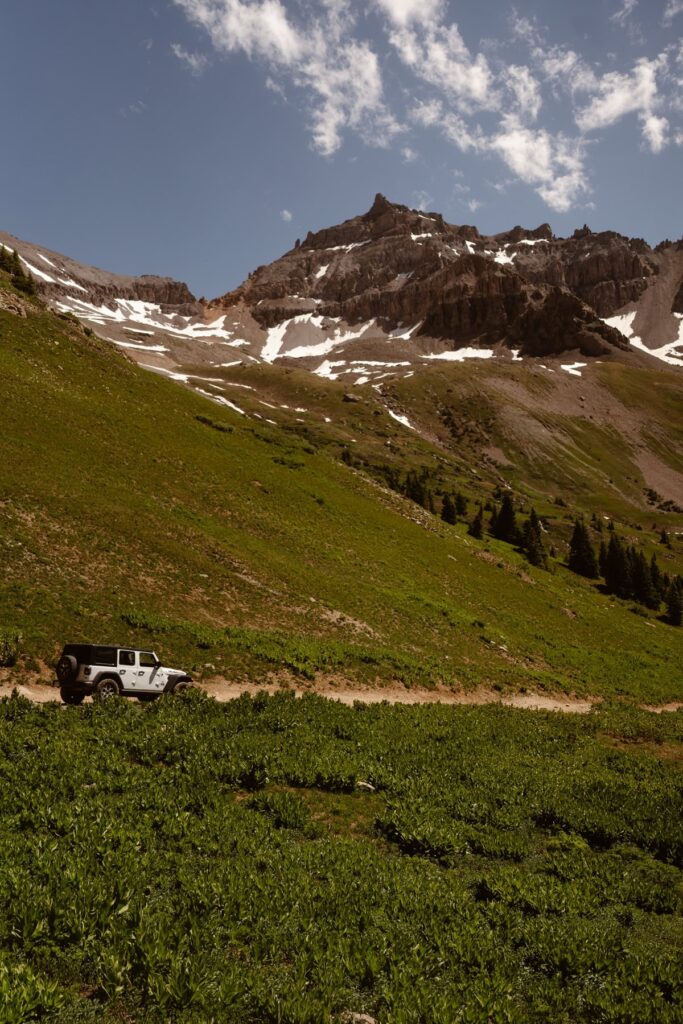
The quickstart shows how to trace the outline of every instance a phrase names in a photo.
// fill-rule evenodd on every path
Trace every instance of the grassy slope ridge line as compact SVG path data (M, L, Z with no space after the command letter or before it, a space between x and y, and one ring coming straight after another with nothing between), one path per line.
M65 640L155 644L167 662L247 681L281 669L310 678L336 674L362 682L400 679L407 684L547 688L587 694L622 694L658 703L678 696L678 682L671 669L680 654L681 632L638 617L559 567L553 575L531 569L511 547L494 541L474 542L461 526L449 529L436 520L425 530L404 500L387 495L323 446L214 406L197 395L139 369L77 327L38 309L25 319L0 311L0 392L4 417L0 446L0 548L3 560L0 625L21 632L26 655L50 660ZM338 401L339 387L330 381L330 394Z

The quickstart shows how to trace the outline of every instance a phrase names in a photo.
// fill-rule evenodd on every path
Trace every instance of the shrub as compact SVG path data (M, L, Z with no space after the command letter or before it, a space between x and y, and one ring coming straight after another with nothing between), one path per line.
M10 628L0 628L0 666L5 667L10 667L15 664L19 655L21 643L21 635L16 629Z

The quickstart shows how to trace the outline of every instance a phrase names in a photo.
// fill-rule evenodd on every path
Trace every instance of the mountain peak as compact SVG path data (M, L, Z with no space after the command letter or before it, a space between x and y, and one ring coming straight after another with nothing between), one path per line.
M408 215L416 213L405 205L391 202L381 193L377 193L370 209L361 219L365 221L375 221L387 215L392 215L394 216L404 214Z

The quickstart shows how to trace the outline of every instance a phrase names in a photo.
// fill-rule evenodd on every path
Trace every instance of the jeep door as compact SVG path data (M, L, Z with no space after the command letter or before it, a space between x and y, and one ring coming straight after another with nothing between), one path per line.
M138 684L137 689L143 690L147 692L163 692L166 682L166 678L158 659L153 652L140 651L138 654L138 669L137 674Z
M118 662L117 669L122 692L126 692L137 689L137 675L136 652L132 650L125 650L123 649L118 651Z

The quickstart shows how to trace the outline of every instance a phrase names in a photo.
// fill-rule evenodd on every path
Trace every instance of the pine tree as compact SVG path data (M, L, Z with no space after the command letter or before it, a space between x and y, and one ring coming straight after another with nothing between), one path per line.
M495 528L492 528L493 535L498 539L510 543L517 543L518 539L518 532L514 504L510 493L505 493L502 501L501 506L496 518Z
M570 543L570 549L568 565L572 571L589 579L596 579L600 576L595 553L587 528L582 520L577 518Z
M607 545L603 539L600 543L598 558L599 571L601 576L605 577L606 573L607 557Z
M424 508L433 515L436 515L436 510L433 495L431 489L425 489L425 493Z
M483 536L483 509L480 503L480 505L477 513L469 525L468 530L468 534L472 536L476 539L481 539Z
M650 564L650 571L652 580L652 584L655 591L660 600L664 599L666 592L664 585L663 576L658 564L655 553L653 553Z
M463 518L467 515L468 509L468 501L462 493L458 491L455 497L455 509L458 517Z
M670 586L666 596L667 612L666 620L670 625L677 626L681 626L683 622L683 579L679 576L674 579Z
M530 564L547 569L547 557L543 542L540 521L534 508L532 508L529 518L525 521L523 530L522 547Z
M660 543L665 546L669 547L671 546L670 541L669 535L666 529L662 529L660 536Z
M441 517L444 522L453 525L457 522L456 507L450 494L446 494L444 497L441 510Z
M612 533L608 546L605 577L607 591L625 599L630 598L632 591L632 584L628 554L616 533Z
M493 536L496 536L497 523L498 515L498 508L496 504L492 502L491 512L488 525L489 531Z
M659 608L659 597L654 588L649 564L642 552L632 549L633 553L631 560L633 595L634 599L648 608L655 609Z

